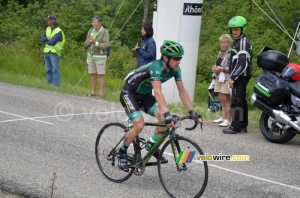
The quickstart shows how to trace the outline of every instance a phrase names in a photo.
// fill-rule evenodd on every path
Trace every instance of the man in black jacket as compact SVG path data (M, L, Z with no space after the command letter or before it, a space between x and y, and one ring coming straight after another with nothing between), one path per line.
M246 133L248 124L248 108L246 98L246 88L249 81L251 77L251 71L252 57L253 51L251 42L247 39L245 35L246 29L246 19L241 16L235 16L229 20L228 25L231 35L234 37L235 41L232 47L231 58L231 71L229 83L229 87L232 89L231 104L231 110L232 120L231 124L229 128L223 130L223 133L228 134Z

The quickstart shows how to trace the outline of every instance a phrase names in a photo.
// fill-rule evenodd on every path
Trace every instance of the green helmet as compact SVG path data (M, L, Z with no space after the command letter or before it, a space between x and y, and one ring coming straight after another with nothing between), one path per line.
M242 29L242 33L245 33L247 28L246 27L246 19L244 17L240 16L236 16L232 18L231 18L228 23L228 27L229 29L234 28L240 28Z
M161 54L169 57L180 56L182 56L184 54L184 50L181 44L180 43L168 40L164 40L163 44L160 49L161 50Z

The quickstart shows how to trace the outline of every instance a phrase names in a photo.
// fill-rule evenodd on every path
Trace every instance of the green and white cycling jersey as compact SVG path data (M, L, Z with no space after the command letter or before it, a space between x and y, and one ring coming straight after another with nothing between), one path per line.
M150 91L151 91L153 87L152 86L151 81L155 80L160 81L163 83L172 78L173 76L176 81L182 81L181 70L179 66L175 71L172 70L169 72L164 71L164 68L162 60L156 60L143 66L131 72L125 77L125 81L131 88L131 89L137 93L141 94L145 94Z

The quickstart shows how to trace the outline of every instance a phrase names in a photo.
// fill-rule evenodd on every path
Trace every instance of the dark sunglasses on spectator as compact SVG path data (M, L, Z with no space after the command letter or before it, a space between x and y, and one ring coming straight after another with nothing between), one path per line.
M174 57L170 58L176 61L179 61L183 58L181 57Z

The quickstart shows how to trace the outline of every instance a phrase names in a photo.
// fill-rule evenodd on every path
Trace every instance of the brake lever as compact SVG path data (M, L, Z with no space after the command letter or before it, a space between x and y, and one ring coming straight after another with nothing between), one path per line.
M198 124L196 120L194 125L195 126L193 126L190 128L186 128L186 130L194 130L197 126ZM202 128L203 124L202 122L198 123L200 124L201 131L203 131L203 126Z
M200 124L201 131L203 131L202 125L203 125L202 121Z

